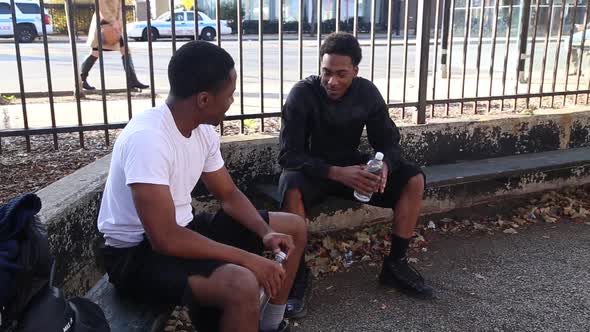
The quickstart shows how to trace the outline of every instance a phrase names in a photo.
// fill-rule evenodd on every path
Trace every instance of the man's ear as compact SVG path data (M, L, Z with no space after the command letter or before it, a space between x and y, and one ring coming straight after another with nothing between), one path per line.
M355 78L357 76L359 71L359 67L358 66L354 66L354 74Z
M206 108L211 99L211 97L208 92L201 92L196 95L196 103L199 109L201 109Z

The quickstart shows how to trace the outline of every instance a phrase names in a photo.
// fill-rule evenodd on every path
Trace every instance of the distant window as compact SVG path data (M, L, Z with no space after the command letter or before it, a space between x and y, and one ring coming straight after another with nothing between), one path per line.
M187 20L190 21L194 21L194 12L187 12Z
M16 3L16 5L20 11L24 14L38 14L40 13L40 9L39 5L32 3Z
M175 13L175 21L184 21L184 13Z
M200 17L198 19L200 20L198 21L203 21L204 20L202 15L200 13L198 17Z
M6 3L0 3L0 14L11 14L10 5Z

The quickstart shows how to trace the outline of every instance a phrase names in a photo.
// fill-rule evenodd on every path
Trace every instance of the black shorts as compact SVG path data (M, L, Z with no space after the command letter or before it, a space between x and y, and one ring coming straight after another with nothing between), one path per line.
M117 248L106 246L100 250L110 282L114 284L119 292L147 301L174 305L183 304L187 299L183 297L188 294L187 281L189 276L196 275L208 277L219 267L229 263L222 261L207 259L189 259L167 256L154 252L147 238L137 246L129 248ZM205 213L197 214L186 227L213 240L257 254L262 254L264 248L262 240L259 236L243 226L225 213L221 211L214 215ZM269 214L265 211L259 211L264 220L269 224Z
M286 194L290 189L296 188L300 190L302 194L306 211L322 202L329 196L336 196L345 199L356 200L353 196L353 189L342 184L328 179L313 178L300 171L290 170L283 170L279 182L279 192L283 201ZM425 175L421 168L412 163L402 160L397 168L389 174L384 193L374 193L367 204L384 208L393 208L399 199L402 192L410 179L417 175L422 175L425 180ZM356 165L352 163L349 165Z

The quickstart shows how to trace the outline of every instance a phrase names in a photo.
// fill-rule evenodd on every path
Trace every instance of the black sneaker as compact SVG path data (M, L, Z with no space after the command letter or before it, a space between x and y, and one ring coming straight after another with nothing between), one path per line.
M404 258L396 260L388 258L385 258L380 276L379 277L381 284L398 289L408 295L419 298L426 299L433 298L433 289L425 283L424 279L418 271Z
M283 320L279 325L278 329L273 332L289 332L290 330L290 326L288 320Z
M303 267L302 273L297 275L292 288L287 302L287 306L285 312L285 318L290 318L297 319L305 317L307 313L307 309L305 303L309 292L306 290L311 289L311 275L310 270L307 266Z

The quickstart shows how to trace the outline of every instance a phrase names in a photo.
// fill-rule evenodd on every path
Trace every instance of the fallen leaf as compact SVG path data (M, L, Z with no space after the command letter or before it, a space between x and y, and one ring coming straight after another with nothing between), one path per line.
M543 218L545 222L550 223L556 223L557 221L557 219L548 215L544 215Z
M508 228L503 231L503 232L507 234L515 234L519 233L514 229L512 228Z
M478 275L477 273L473 275L478 279L484 280L486 279L483 275L479 274Z
M416 258L409 258L406 260L410 263L417 263L418 261L418 259Z
M384 304L382 304L381 307L382 310L384 310L388 307Z

